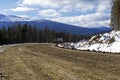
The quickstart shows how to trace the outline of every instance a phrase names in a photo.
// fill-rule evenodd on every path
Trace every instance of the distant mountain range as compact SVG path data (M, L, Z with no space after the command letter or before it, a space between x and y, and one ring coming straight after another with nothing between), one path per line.
M43 19L39 20L32 20L28 18L20 17L12 15L6 15L0 14L0 27L4 27L2 26L8 27L8 25L15 25L19 23L20 24L25 24L27 23L29 25L38 27L40 29L45 29L43 28L48 27L50 29L54 30L58 32L67 32L72 34L85 35L93 35L97 34L111 31L111 28L100 26L102 27L90 28L86 28L78 26L71 25L63 23L52 21Z
M0 21L30 21L30 19L29 18L21 17L13 15L8 15L0 14Z

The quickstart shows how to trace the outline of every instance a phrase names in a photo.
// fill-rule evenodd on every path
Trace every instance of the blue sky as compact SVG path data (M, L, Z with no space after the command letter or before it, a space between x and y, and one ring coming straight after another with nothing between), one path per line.
M110 5L109 0L0 0L0 13L3 14L11 15L15 15L23 17L27 17L33 19L33 20L38 19L49 19L55 21L66 23L79 26L86 27L94 27L105 26L109 27L110 21L110 12L111 8Z

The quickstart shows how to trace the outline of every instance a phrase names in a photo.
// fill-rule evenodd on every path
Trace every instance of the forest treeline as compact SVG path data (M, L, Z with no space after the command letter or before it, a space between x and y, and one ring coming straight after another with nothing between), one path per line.
M54 41L52 40L59 38L63 38L64 42L76 42L82 39L88 38L87 36L79 35L72 34L64 32L57 32L53 30L50 30L47 26L43 29L39 29L38 27L29 25L27 23L25 24L9 25L8 27L2 26L4 27L0 28L0 42L1 46L3 44L9 44L24 43L29 43L33 42L40 43L50 43Z

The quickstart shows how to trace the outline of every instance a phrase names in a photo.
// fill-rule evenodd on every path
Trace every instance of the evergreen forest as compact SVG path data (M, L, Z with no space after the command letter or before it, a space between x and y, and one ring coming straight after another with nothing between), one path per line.
M61 38L63 38L64 42L76 42L82 39L88 38L88 36L80 35L72 34L64 32L56 32L58 31L50 30L46 25L44 29L39 29L38 27L29 25L26 23L24 24L10 25L7 27L6 28L3 24L3 27L0 28L0 45L6 44L10 44L23 43L52 43L54 39Z

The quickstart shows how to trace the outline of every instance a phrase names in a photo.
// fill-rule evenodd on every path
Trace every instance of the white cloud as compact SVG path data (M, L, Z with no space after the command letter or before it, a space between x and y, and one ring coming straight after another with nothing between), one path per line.
M99 3L96 10L97 12L101 12L110 11L111 5L110 6L110 1L108 0L104 0L106 1L99 1Z
M21 5L27 5L34 6L38 5L44 7L58 7L59 1L59 0L58 1L57 3L57 0L22 0L20 4Z
M28 5L26 6L30 5L28 6L40 6L46 8L60 8L61 12L65 12L73 10L81 11L86 12L94 9L96 6L95 4L98 3L100 3L98 2L102 0L90 0L92 1L88 0L21 0L21 3L19 0L20 5L24 6ZM102 2L104 2L103 0Z
M39 15L46 17L60 17L62 15L60 13L53 9L47 9L49 10L45 10L39 11Z
M52 20L60 22L72 24L77 26L86 27L94 27L107 26L108 28L110 21L109 19L110 15L111 14L99 13L95 13L91 14L77 16L65 17L53 18Z
M20 12L26 12L36 10L35 8L22 7L18 7L11 9L11 11Z
M92 11L95 7L93 5L89 5L89 7L88 7L85 5L78 5L80 4L76 5L76 10L79 11L84 12L91 11L92 8Z
M37 13L41 16L45 16L43 17L47 18L57 21L71 24L79 26L88 27L105 26L109 26L110 20L110 14L108 14L110 11L110 5L109 0L103 0L105 1L101 0L20 0L19 2L19 6L23 6L36 7L40 9L42 9ZM65 17L60 17L63 16Z
M75 4L75 9L80 12L83 12L92 11L96 6L93 4L88 3L84 2L79 2Z
M69 4L68 6L62 6L64 7L60 9L59 12L65 12L63 13L70 12L72 11L72 8Z
M0 10L0 13L3 14L7 15L9 13L6 13L10 10L6 9L2 9L4 10Z
M20 17L24 17L28 18L28 16L26 15L16 15Z

